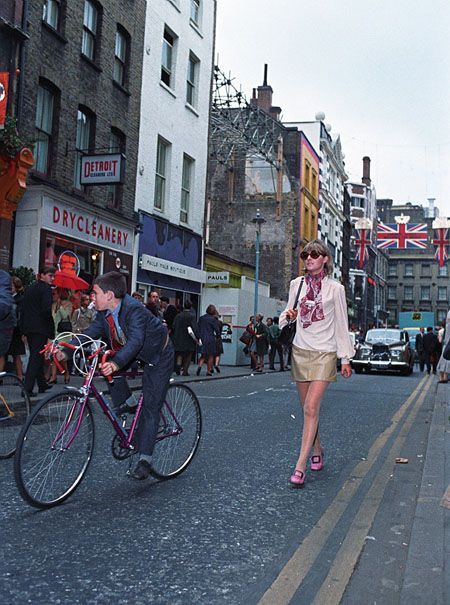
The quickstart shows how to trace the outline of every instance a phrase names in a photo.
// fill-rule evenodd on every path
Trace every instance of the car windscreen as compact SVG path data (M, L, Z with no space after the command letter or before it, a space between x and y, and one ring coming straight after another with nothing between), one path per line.
M370 344L381 342L388 344L401 341L401 332L398 330L394 330L384 329L382 330L369 330L366 335L366 342Z

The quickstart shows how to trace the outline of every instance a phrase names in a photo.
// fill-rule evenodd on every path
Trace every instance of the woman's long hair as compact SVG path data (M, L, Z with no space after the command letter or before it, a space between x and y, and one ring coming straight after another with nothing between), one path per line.
M331 253L329 249L322 241L318 240L312 240L303 248L302 252L310 252L314 250L322 255L327 257L327 261L324 266L324 270L327 271L328 275L331 275L333 270L333 259Z

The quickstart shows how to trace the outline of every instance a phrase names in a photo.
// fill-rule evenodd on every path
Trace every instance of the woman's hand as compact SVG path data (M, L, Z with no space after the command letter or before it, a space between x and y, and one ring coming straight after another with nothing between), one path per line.
M99 366L102 374L104 377L109 376L118 371L119 367L118 368L117 364L112 361L108 361Z
M352 369L350 364L348 363L341 365L341 375L345 378L349 378L352 374Z
M286 313L286 316L290 322L296 320L298 313L298 311L293 309L288 309Z

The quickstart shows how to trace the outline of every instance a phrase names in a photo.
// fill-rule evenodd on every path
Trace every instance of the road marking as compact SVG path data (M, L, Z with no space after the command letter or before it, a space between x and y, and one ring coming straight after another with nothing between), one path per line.
M431 381L430 380L416 401L391 447L383 464L366 495L354 519L327 575L313 602L313 605L335 605L339 603L351 577L365 543L365 538L371 527L382 500L387 485L390 480L396 464L395 460L401 451L408 433L431 386Z
M445 492L441 501L441 506L445 507L450 509L450 484L447 488L446 492Z
M392 417L390 426L386 428L384 432L378 436L368 453L367 458L358 463L331 504L314 527L306 537L263 596L258 605L287 605L312 567L315 561L335 527L341 517L366 476L374 464L382 449L402 418L407 412L429 377L425 375L405 402Z

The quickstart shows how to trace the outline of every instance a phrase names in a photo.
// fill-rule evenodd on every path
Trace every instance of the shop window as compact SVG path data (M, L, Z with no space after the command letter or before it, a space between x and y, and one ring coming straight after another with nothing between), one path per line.
M186 89L186 102L193 107L197 107L199 71L200 63L198 58L191 52L189 56Z
M180 220L181 222L188 223L190 203L192 192L191 192L193 180L194 160L185 154L183 157L182 186L181 191Z
M95 3L90 0L85 0L84 11L82 37L82 46L81 50L82 54L94 62L97 56L99 16L100 14L99 8Z
M161 69L161 81L171 88L174 88L174 68L176 36L166 27L164 31L163 39Z
M45 23L57 31L60 31L62 18L62 11L61 0L45 0L43 6L43 16L42 18Z
M75 261L74 266L76 271L80 277L90 283L102 272L103 253L97 248L89 246L89 244L82 244L65 237L47 233L45 237L44 260L45 266L54 266L62 268L65 258L70 257L71 262Z
M79 108L77 114L76 146L75 160L74 177L73 183L75 188L81 189L80 179L81 175L81 158L83 154L88 152L93 140L94 132L94 120L95 122L94 114L83 108Z
M156 167L154 203L154 207L160 211L164 211L165 203L168 166L170 144L158 136Z
M130 38L127 32L120 26L117 27L115 42L115 49L114 68L113 79L119 84L124 87L128 84L128 55L130 47Z
M41 83L38 88L35 127L36 125L36 139L34 151L35 161L34 169L43 174L49 174L51 165L54 124L54 117L56 98L55 92L49 87Z
M118 210L121 206L123 194L123 184L118 183L108 185L107 190L107 204L109 208ZM126 138L124 134L117 129L112 129L110 135L109 153L119 153L126 154Z

